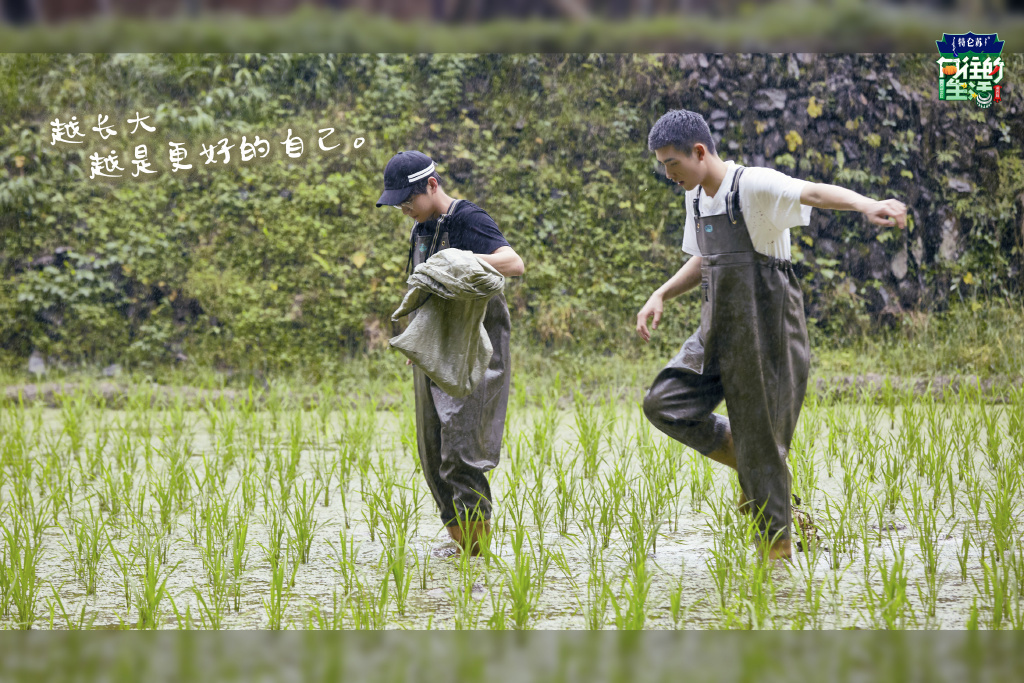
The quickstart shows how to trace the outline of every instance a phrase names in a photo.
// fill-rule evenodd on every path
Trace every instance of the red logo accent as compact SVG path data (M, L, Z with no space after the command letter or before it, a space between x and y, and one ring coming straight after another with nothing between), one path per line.
M1001 85L994 85L994 102L1001 102Z

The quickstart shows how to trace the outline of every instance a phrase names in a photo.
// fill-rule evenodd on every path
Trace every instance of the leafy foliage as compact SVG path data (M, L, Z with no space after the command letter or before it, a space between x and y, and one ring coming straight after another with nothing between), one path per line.
M873 197L897 195L911 205L914 228L904 234L869 226L859 215L817 212L810 228L793 233L809 314L821 333L840 336L864 327L891 300L907 308L942 306L953 285L962 294L1009 295L1020 290L1021 123L1009 110L1021 107L1020 95L1005 90L1003 107L983 112L961 103L934 103L929 56L747 56L639 55L318 54L0 55L0 100L6 112L0 133L0 321L0 346L24 358L34 349L72 359L154 361L186 354L218 365L286 367L319 357L379 347L394 330L389 318L404 290L409 223L395 210L374 207L385 162L398 149L420 149L438 160L447 189L488 209L527 264L527 275L510 282L508 296L518 334L551 346L578 343L606 350L632 343L635 314L650 292L678 268L685 211L679 191L658 181L645 138L652 122L669 107L696 108L712 121L724 159L792 166L788 171L806 179L844 184ZM114 150L127 165L139 143L147 145L156 175L90 180L90 154ZM675 347L696 322L697 302L686 297L668 311L657 343ZM50 145L50 120L80 119L85 145ZM750 105L760 87L783 88L792 106L768 111ZM267 159L240 160L240 142L258 136L271 142ZM226 137L232 146L230 162L207 163L199 150ZM169 141L184 143L192 170L172 172L167 154ZM119 134L104 141L90 130L99 114L107 114ZM290 131L305 141L301 158L289 159L281 143ZM123 123L139 111L157 131L132 133ZM890 263L909 251L907 273L897 278ZM974 164L975 149L990 150L991 168ZM1006 71L1019 74L1022 59L1010 55ZM951 177L969 182L972 192L960 192ZM952 258L943 251L944 238L958 248ZM316 142L327 127L335 132L324 140L326 152Z

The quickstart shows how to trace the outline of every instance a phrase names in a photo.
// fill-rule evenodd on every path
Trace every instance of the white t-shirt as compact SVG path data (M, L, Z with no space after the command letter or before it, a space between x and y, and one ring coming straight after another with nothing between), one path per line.
M760 253L786 260L791 260L790 227L809 225L812 206L800 205L800 196L806 181L790 177L776 170L762 167L746 167L740 181L740 207L755 250ZM732 186L734 173L738 166L732 161L727 161L726 173L715 197L709 197L706 192L701 192L700 214L706 216L726 213L725 199ZM686 223L684 228L683 251L694 256L701 256L696 237L693 209L693 203L698 187L685 193Z

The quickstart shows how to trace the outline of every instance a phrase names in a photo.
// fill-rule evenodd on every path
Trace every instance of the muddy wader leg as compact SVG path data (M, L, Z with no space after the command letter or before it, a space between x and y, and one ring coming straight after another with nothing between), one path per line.
M719 377L696 374L671 364L661 370L645 396L643 406L644 414L654 426L667 435L706 456L719 455L711 458L735 468L735 460L723 462L722 454L728 441L730 427L728 418L712 413L723 399L723 390Z
M498 294L489 303L484 323L494 350L483 380L469 396L457 399L446 394L417 369L415 376L418 443L424 475L439 508L442 522L454 540L466 550L477 555L486 544L491 513L491 493L485 473L498 465L504 429L510 385L510 319L503 295Z

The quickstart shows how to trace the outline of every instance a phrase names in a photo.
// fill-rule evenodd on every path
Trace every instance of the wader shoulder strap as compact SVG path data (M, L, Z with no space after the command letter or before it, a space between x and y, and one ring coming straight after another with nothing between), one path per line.
M444 220L450 215L461 200L456 198L450 205L446 213L439 217L435 230L434 236L432 240L430 255L432 255L438 238L441 233L441 227ZM407 263L405 270L407 277L410 272L415 248L415 236L417 223L415 223L411 232L410 239L410 245L408 254Z
M745 167L739 166L734 173L733 181L730 192L726 195L726 207L728 216L731 223L735 224L742 215L740 204L739 191L739 181Z
M731 223L735 224L741 215L739 195L739 181L745 167L737 165L737 169L735 170L730 191L726 197L726 206L727 214ZM694 200L694 211L695 225L699 230L699 225L700 213L699 206L702 190L702 186L698 185L697 190L697 194Z
M437 244L437 241L441 233L442 226L446 221L446 219L450 217L461 200L457 199L454 199L449 206L446 212L438 218L436 225L434 237L432 241L431 247L429 255L434 255Z

